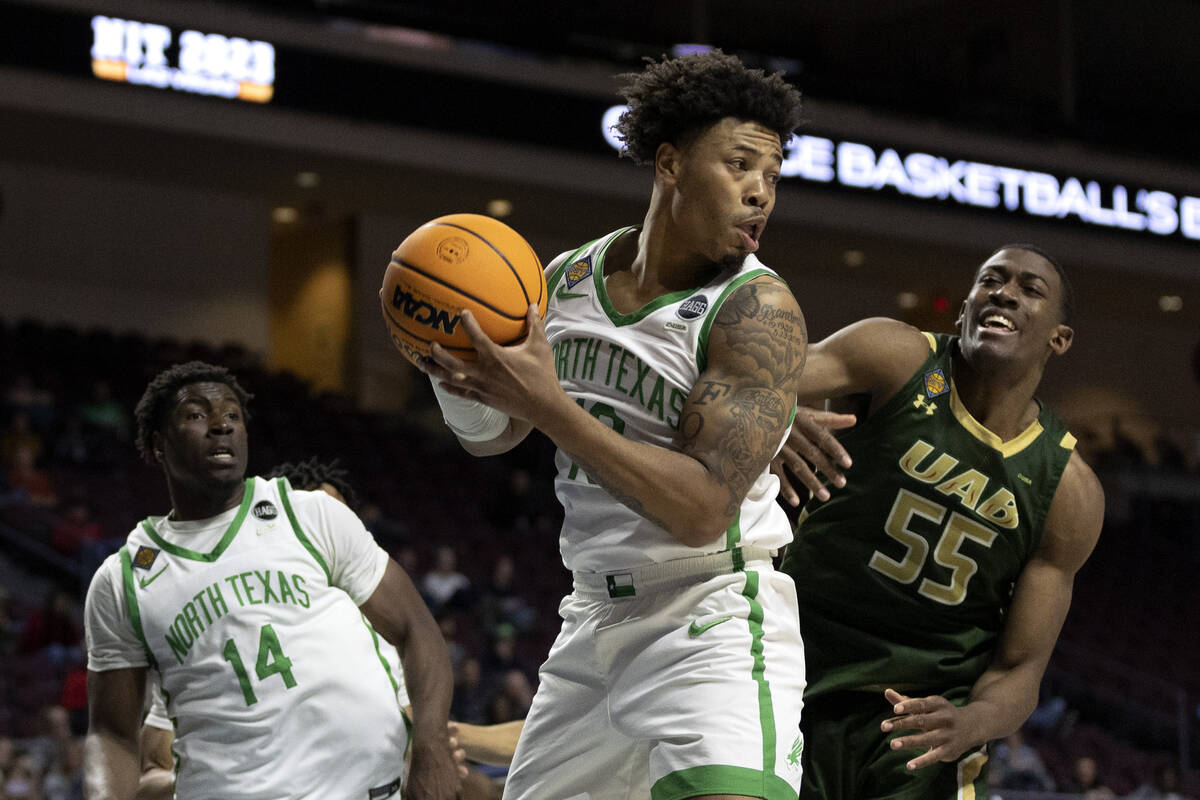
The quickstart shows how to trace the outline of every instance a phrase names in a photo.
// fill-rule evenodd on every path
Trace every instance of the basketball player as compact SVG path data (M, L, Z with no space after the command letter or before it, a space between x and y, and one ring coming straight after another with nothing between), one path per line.
M536 426L558 445L556 492L566 511L560 550L576 587L560 606L563 627L545 664L505 788L508 798L765 798L794 800L799 782L803 657L791 580L771 569L771 555L791 538L768 465L787 434L805 356L806 336L800 309L784 283L754 257L774 203L784 143L799 120L799 94L779 77L749 70L735 57L713 52L651 63L625 87L629 109L617 125L628 156L653 168L653 190L643 223L607 234L553 260L547 268L550 297L545 326L531 307L526 341L503 348L488 341L469 312L461 315L479 359L464 363L436 345L422 367L433 378L447 421L470 453L484 455L506 451Z
M89 661L89 731L85 744L85 782L91 798L133 798L138 782L138 734L147 668L156 669L175 725L179 796L206 798L398 797L407 738L406 726L386 664L376 645L376 629L401 649L415 706L412 765L405 797L453 798L459 780L444 738L451 690L449 662L440 632L406 575L375 543L352 511L323 492L292 491L285 480L247 479L246 393L227 370L195 361L165 370L151 382L137 407L138 447L145 459L162 467L174 507L168 516L147 519L131 533L127 544L100 567L89 589L86 614Z
M1073 449L1074 439L1034 395L1048 361L1071 347L1074 299L1064 271L1050 257L1027 244L1000 248L981 265L958 318L959 336L925 334L898 321L874 318L853 324L811 347L800 393L801 403L850 395L864 396L859 425L841 437L854 463L844 487L832 486L830 498L810 500L782 566L797 582L801 625L808 649L806 705L803 726L807 743L802 796L807 800L949 800L987 796L986 742L1017 730L1036 706L1039 684L1070 603L1074 575L1091 553L1101 530L1104 501L1098 479Z
M137 796L138 800L171 800L175 789L174 756L171 749L174 739L174 729L161 693L151 673L149 683L155 683L148 692L150 705L142 725L140 744L142 769ZM305 461L282 463L267 473L266 478L285 477L290 486L309 491L323 491L353 510L357 509L357 495L349 483L346 471L338 466L337 460L326 463L313 457ZM377 644L396 686L398 701L411 720L412 710L408 697L399 655L394 646L385 640L380 640Z

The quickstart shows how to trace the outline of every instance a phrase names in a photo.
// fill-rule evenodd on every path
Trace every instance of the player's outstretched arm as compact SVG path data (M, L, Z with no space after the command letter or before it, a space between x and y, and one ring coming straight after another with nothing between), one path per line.
M519 737L524 727L524 720L515 720L510 722L488 725L477 725L460 722L451 722L451 734L465 753L466 759L478 763L497 766L507 766L511 764Z
M852 460L835 436L834 431L852 427L856 421L855 415L815 409L798 405L795 418L783 447L771 463L771 469L780 481L780 496L793 507L800 505L801 499L791 481L793 476L809 491L820 500L828 500L829 492L820 479L820 473L840 488L846 480L842 470L852 466Z
M826 400L851 395L870 395L874 408L893 396L929 354L929 340L916 328L893 319L871 318L850 325L809 347L806 366L800 382L797 415L784 447L772 462L772 471L780 478L780 495L792 506L800 505L800 498L783 466L807 489L821 500L828 499L828 491L819 478L818 473L837 486L845 486L844 470L851 466L849 457L833 435L833 431L852 426L857 421L854 416L810 409L806 404L820 404Z
M884 402L899 390L930 352L929 340L921 331L910 325L890 318L876 317L855 322L810 345L805 369L799 385L798 396L800 404L816 404L828 399L855 394L871 394L874 407Z
M725 529L754 477L765 468L782 438L793 406L806 343L802 319L795 299L780 281L762 278L745 284L723 304L710 334L708 365L684 406L677 441L683 452L628 440L575 403L560 387L543 325L531 306L527 319L530 333L522 343L502 348L486 338L468 311L461 318L479 355L475 362L463 362L436 346L426 371L456 395L477 400L537 427L616 499L665 529L681 542L694 547L709 543Z
M943 697L906 698L889 689L885 696L898 716L883 722L883 731L915 729L918 733L905 733L891 740L893 749L916 749L922 752L907 765L914 770L939 761L951 761L988 741L1006 736L1020 727L1036 707L1039 685L1070 606L1074 576L1093 550L1101 530L1105 501L1098 478L1076 453L1072 453L1045 520L1042 543L1017 580L1008 616L990 667L974 684L967 704L957 709Z
M452 669L441 632L413 584L401 567L389 558L381 583L360 608L374 628L398 648L414 713L412 756L404 797L425 800L452 800L457 794L460 782L457 767L447 746L446 730L453 687Z
M145 687L145 667L97 671L88 670L87 687L89 723L84 745L84 795L87 800L133 800L137 793L140 773L139 748L140 719Z

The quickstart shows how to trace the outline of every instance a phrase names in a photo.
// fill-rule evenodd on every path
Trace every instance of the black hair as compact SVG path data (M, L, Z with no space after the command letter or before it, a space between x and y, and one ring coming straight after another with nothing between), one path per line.
M358 507L359 501L357 494L349 482L349 473L339 466L338 458L328 462L321 462L315 455L307 460L294 463L284 462L273 468L265 477L270 478L285 477L294 488L304 490L320 490L322 484L328 484L337 490L344 498L347 506L353 510Z
M1053 266L1059 277L1061 286L1060 297L1060 323L1073 327L1076 310L1076 300L1073 286L1064 268L1059 261L1039 246L1026 243L1010 243L997 248L985 261L1000 252L1006 250L1022 250L1034 253L1044 259Z
M175 402L175 396L181 388L191 384L203 382L223 383L232 390L240 405L244 423L250 422L247 406L253 396L242 388L235 377L227 368L197 361L174 365L160 373L149 383L135 409L136 433L136 447L143 460L152 465L157 463L153 446L153 434L160 431Z
M640 72L621 75L628 82L620 90L629 107L620 117L615 128L624 145L621 153L639 164L653 163L658 146L667 141L680 148L710 126L727 117L759 123L776 132L784 145L801 121L801 96L798 90L786 82L781 72L767 75L761 70L748 68L735 56L716 50L657 61L648 58L646 67Z

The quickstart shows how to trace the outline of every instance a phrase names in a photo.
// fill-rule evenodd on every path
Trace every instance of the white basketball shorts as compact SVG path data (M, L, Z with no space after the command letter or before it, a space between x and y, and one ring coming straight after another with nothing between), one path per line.
M505 800L678 800L706 794L728 794L775 800L796 800L800 784L800 721L805 672L794 585L790 577L773 570L766 550L738 550L659 564L619 574L575 574L575 591L561 602L562 629L540 673L540 681L505 788Z

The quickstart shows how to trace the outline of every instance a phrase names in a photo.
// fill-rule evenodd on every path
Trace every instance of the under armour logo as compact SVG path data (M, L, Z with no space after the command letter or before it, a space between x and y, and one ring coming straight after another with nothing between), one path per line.
M917 394L913 403L913 407L917 409L924 409L927 416L932 416L937 408L936 403L929 403L923 394Z

